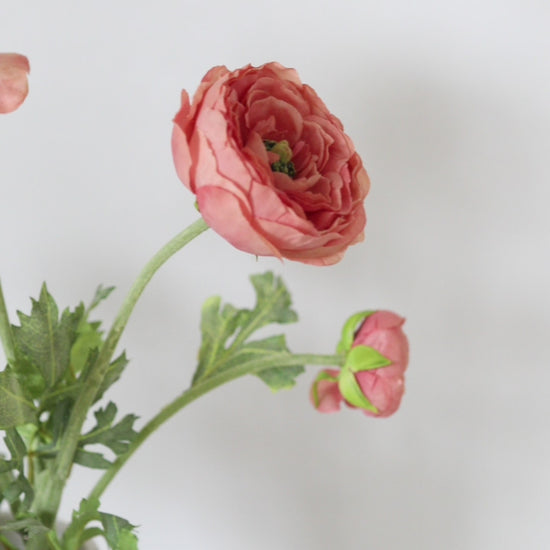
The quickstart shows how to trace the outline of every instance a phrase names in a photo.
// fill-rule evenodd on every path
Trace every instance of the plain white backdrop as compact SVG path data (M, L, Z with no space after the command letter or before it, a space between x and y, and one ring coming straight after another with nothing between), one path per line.
M163 428L139 451L103 497L102 508L138 524L142 549L245 550L478 550L538 549L550 546L550 438L549 300L550 102L550 5L542 0L458 1L249 1L81 2L0 0L0 50L27 54L32 65L30 95L19 112L0 118L0 271L10 311L28 310L44 279L61 307L90 298L99 282L118 289L98 311L108 326L139 269L160 246L196 218L193 196L177 181L170 154L171 120L178 108L181 88L193 93L206 70L221 63L233 68L275 60L296 69L341 120L363 158L372 181L365 242L350 249L342 263L325 269L250 257L208 231L162 269L143 296L121 342L132 362L111 395L122 413L136 412L144 422L190 382L199 342L198 320L203 299L217 293L236 305L252 306L253 296L247 275L271 269L284 276L302 321L287 328L288 340L294 351L332 353L344 318L362 308L388 308L406 316L412 354L401 411L388 420L371 419L354 410L326 417L312 410L307 395L316 370L310 367L294 390L273 395L258 379L242 379L196 402ZM97 477L95 472L76 467L60 512L66 518Z

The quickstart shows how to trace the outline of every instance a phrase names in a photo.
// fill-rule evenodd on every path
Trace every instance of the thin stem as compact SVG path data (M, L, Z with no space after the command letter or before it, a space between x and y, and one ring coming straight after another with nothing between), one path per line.
M89 495L88 499L100 498L107 487L126 462L147 439L153 433L162 425L174 415L199 397L228 382L248 374L256 373L274 367L289 367L301 365L343 366L345 359L343 355L289 354L272 354L268 357L263 359L255 359L241 364L236 367L216 373L208 378L200 380L177 397L170 403L162 409L141 429L137 436L131 443L126 453L118 457L97 483Z
M143 269L126 297L95 362L90 371L73 407L68 424L59 445L59 452L53 465L50 475L38 489L31 510L39 515L46 525L51 525L55 519L61 498L62 491L70 472L83 424L100 388L109 366L113 354L134 307L146 286L157 271L169 258L209 227L202 217L177 235L156 253Z
M7 309L2 289L1 280L0 283L0 338L8 364L14 364L15 360L15 345L7 310Z

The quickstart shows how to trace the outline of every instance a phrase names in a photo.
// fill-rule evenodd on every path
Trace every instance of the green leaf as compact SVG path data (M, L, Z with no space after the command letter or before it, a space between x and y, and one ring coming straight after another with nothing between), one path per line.
M72 521L63 534L63 548L68 549L79 549L84 541L89 538L86 533L86 526L90 521L99 520L99 514L98 510L100 503L96 497L95 499L81 499L78 510L74 510L72 516Z
M258 372L257 376L269 386L272 391L277 391L283 389L289 389L295 385L297 377L305 371L304 366L280 367L275 366ZM273 352L285 352L289 353L284 335L278 335L261 340L251 342L244 345L241 351L248 356L251 353L258 357L268 355L273 355Z
M193 379L195 381L215 370L217 361L225 352L225 345L229 338L235 333L236 329L244 323L249 313L247 310L239 310L230 304L227 304L221 307L221 298L217 295L206 300L203 306L201 322L202 342L199 354L199 363Z
M9 364L13 365L15 361L15 344L13 336L12 329L10 324L6 305L3 293L2 286L0 280L0 341L3 347L6 358Z
M20 500L20 496L23 495L24 499L22 502L23 509L28 510L34 497L34 490L26 477L21 473L18 477L13 479L13 481L3 490L3 497L14 507L18 508L17 504Z
M16 345L16 373L19 367L24 370L21 375L31 371L35 377L37 371L43 376L46 387L52 387L62 377L69 366L71 348L76 338L78 325L84 313L84 306L80 305L72 312L64 310L60 319L57 306L44 283L38 301L32 300L31 316L18 312L20 327L13 326L13 333ZM20 358L25 368L19 364ZM34 368L30 369L29 362Z
M43 524L40 520L34 517L29 517L19 520L10 521L0 526L0 532L25 532L29 539L36 536L48 532L50 529Z
M391 365L393 362L381 354L374 348L367 346L359 345L351 349L346 358L345 366L352 372L356 373L358 372L379 369Z
M273 323L285 324L296 322L298 319L297 313L290 308L292 302L291 297L281 277L275 277L271 271L263 274L253 275L250 279L256 291L256 304L254 309L251 314L247 327L250 332L268 324Z
M136 528L123 518L110 514L100 513L100 519L105 531L105 537L109 545L112 550L138 550L137 537L131 532Z
M103 342L102 331L99 330L100 322L81 322L77 331L77 336L76 340L72 346L70 352L70 361L74 374L78 373L82 371L86 365L90 356L91 351L100 348Z
M92 300L92 301L87 309L88 313L99 305L99 303L107 298L116 287L106 287L106 288L101 285L99 285Z
M122 354L111 362L106 373L102 383L95 398L95 401L99 400L103 395L107 389L119 379L124 369L128 364L129 362L126 356L125 351Z
M33 402L25 394L24 389L19 382L15 374L9 366L5 371L0 372L0 429L5 429L36 421L35 410Z
M274 323L281 324L295 322L298 316L291 308L291 297L281 278L269 272L252 276L251 281L256 293L256 301L254 309L239 309L229 304L222 305L221 298L216 296L208 299L203 306L201 324L202 342L199 354L199 363L193 379L193 384L219 371L230 369L245 362L266 357L289 353L283 336L276 336L252 342L247 341L253 333L264 326ZM282 367L275 366L257 373L259 377L271 387L274 391L294 385L295 379L303 370L302 366Z
M10 453L11 459L13 461L16 463L21 463L27 454L27 449L25 443L23 439L16 429L11 429L6 430L6 435L4 441Z
M73 462L89 468L96 469L107 469L113 464L106 459L101 453L94 452L90 452L82 449L78 449L75 453L74 457Z
M117 411L117 407L111 401L105 408L97 410L94 414L96 418L96 424L93 429L81 436L79 443L79 449L75 457L75 462L88 467L104 469L109 467L111 463L99 453L85 451L84 447L88 445L100 444L105 446L112 450L117 456L125 453L128 449L130 443L136 438L137 432L133 429L133 425L138 418L134 415L130 414L123 417L118 423L114 423Z

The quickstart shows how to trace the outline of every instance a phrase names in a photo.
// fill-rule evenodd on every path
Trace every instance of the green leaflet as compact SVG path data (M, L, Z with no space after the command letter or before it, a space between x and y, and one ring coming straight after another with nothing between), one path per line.
M75 462L88 467L102 469L108 468L111 464L101 453L87 451L83 448L88 445L94 445L99 444L109 448L117 456L126 452L130 443L135 439L137 433L133 428L133 424L137 420L137 416L131 414L124 416L119 422L114 423L117 411L117 407L114 403L110 402L105 408L97 410L94 414L96 418L96 425L88 432L80 437L79 448L75 457Z
M99 499L83 499L80 504L79 509L73 512L72 522L65 532L63 538L63 544L62 548L66 550L79 550L83 542L95 536L103 536L107 542L111 550L138 550L137 538L133 533L135 526L131 524L126 520L120 517L110 514L104 513L99 511ZM91 522L99 522L103 528L97 527L85 528Z
M6 429L35 421L35 408L33 403L22 387L12 369L8 366L4 371L0 372L0 429Z
M60 318L57 305L44 284L38 301L32 299L32 308L30 316L18 311L20 326L13 327L13 332L16 349L16 364L15 369L21 377L25 377L29 371L34 377L41 376L45 387L50 388L62 377L69 366L71 348L77 337L77 328L84 314L84 305L80 305L72 312L65 308ZM35 381L36 393L40 393L40 387ZM23 364L27 365L23 372Z
M227 370L239 364L257 359L289 354L284 336L280 335L254 341L249 341L250 336L259 329L267 325L291 323L297 321L297 315L291 308L291 297L282 280L271 272L250 277L256 296L256 302L253 309L239 309L230 304L222 304L221 298L217 296L207 299L203 306L201 322L202 341L199 353L199 362L193 378L193 384L208 377L221 370ZM304 371L302 366L279 367L275 365L257 374L274 391L293 386L296 377Z

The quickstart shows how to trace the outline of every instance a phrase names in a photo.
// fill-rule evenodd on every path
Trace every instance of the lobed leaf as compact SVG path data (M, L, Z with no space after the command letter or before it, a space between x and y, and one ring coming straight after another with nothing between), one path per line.
M256 302L253 309L238 309L230 304L223 305L220 297L216 296L208 299L203 306L201 324L202 340L199 356L198 366L193 378L193 384L219 371L230 369L249 361L283 353L290 354L283 335L250 342L249 338L257 330L267 325L275 323L282 324L295 322L298 316L291 308L291 297L282 280L271 272L250 277L256 296ZM303 367L275 367L260 372L258 376L271 387L274 391L294 385L296 377L303 371Z

